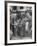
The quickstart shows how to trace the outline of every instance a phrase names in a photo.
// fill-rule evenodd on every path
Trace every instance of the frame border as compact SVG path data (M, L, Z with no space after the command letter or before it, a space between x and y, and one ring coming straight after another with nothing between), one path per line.
M16 1L5 1L5 45L15 45L26 44L35 44L36 42L36 2L28 2ZM7 3L18 3L29 4L34 4L35 6L35 41L33 42L21 43L12 43L8 44L7 41Z

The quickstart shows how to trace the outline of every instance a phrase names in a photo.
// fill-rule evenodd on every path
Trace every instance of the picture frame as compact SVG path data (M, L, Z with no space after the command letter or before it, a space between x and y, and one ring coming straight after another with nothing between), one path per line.
M20 1L5 1L5 45L34 44L36 43L36 2L22 2L22 1L20 2ZM11 31L11 29L14 31L12 28L13 28L13 26L11 27L11 23L10 23L12 19L10 18L10 15L13 18L15 14L15 16L18 14L18 16L21 15L25 14L24 16L28 13L31 15L32 19L31 19L32 21L31 20L32 24L31 24L32 26L31 27L32 27L32 30L31 31L32 31L32 34L30 36L27 34L28 35L28 37L26 36L28 39L25 39L23 38L22 34L25 34L26 35L26 33L29 33L28 31L25 31L26 33L23 33L21 34L21 32L20 32L20 37L21 37L20 39L18 39L19 37L17 37L17 33L16 32L13 35L10 35L10 32L9 31L11 31L12 32L11 34L14 33ZM17 38L16 39L14 39L15 37L13 35L15 34ZM25 8L25 10L20 10L20 9L23 9L23 7ZM17 7L17 10L15 10L16 7ZM15 31L17 30L14 27ZM19 11L19 14L18 14L18 11ZM22 13L22 11L25 11ZM23 38L22 40L21 38ZM30 37L31 39L29 39ZM13 21L12 21L13 24ZM24 6L22 7L22 6ZM20 7L20 9L19 8ZM14 9L14 10L13 9ZM15 11L14 10L15 10ZM26 14L25 13L26 13ZM28 17L27 17L28 18ZM17 20L17 19L16 19ZM26 19L25 19L26 20ZM15 26L14 26L15 27ZM17 26L18 27L18 26ZM24 28L24 27L23 27ZM21 28L22 29L22 28ZM19 29L18 29L19 30ZM12 37L11 36L12 36ZM22 36L22 37L21 37ZM13 38L12 38L13 37ZM12 38L12 39L11 39Z

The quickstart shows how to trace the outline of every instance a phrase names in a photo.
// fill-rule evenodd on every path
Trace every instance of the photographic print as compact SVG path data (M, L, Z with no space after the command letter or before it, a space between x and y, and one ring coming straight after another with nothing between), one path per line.
M14 40L21 39L25 39L27 36L27 40L29 38L32 38L32 7L24 6L10 6L10 40Z
M5 8L5 21L6 19L5 24L5 44L23 44L24 43L25 44L29 43L27 44L32 43L36 43L35 40L36 40L35 37L36 37L35 33L36 31L35 26L36 20L35 19L36 15L35 11L36 13L36 9L35 5L36 7L36 3L24 2L13 2L9 1L11 2L6 1L5 4L6 5Z

